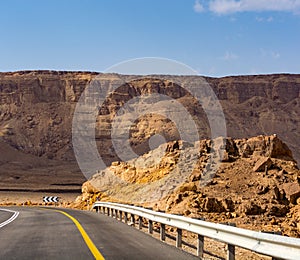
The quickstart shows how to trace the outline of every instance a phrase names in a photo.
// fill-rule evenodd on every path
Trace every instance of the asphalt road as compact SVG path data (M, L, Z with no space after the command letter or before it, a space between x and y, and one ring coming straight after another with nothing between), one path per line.
M198 258L166 244L134 228L120 222L112 218L92 212L63 209L59 212L52 209L47 209L32 207L11 207L3 209L7 209L19 212L19 215L11 222L1 227L1 223L4 223L8 219L13 217L14 213L0 210L0 259L94 259L97 251L106 259L188 259L198 259Z
M0 224L4 222L9 219L9 218L13 216L13 213L5 210L1 210L1 207L0 209Z

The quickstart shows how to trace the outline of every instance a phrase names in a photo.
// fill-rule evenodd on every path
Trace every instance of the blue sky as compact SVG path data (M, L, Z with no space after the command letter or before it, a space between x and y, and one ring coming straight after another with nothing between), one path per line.
M215 76L276 73L300 73L300 0L172 0L69 0L12 0L0 2L0 71L9 71L38 69L104 71L108 67L125 60L142 57L162 57L179 61L190 66L202 75Z

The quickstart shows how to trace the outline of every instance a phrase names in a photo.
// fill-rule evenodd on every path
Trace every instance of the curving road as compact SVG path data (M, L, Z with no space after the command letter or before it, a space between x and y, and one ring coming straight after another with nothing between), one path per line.
M1 209L0 207L0 224L6 222L11 216L12 218L13 213L11 211L7 211L7 209Z
M65 209L57 211L53 208L17 207L11 207L7 208L0 208L0 259L96 259L159 259L198 259L198 258L159 241L144 233L139 231L112 218L92 212ZM19 214L7 211L3 211L3 209L19 212ZM4 223L10 219L9 223ZM6 224L1 227L2 223Z

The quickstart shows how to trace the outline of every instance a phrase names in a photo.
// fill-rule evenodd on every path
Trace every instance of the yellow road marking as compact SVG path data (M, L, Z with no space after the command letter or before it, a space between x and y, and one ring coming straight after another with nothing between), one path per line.
M79 222L73 217L67 213L63 211L57 210L55 210L55 211L65 215L66 216L72 220L80 232L86 244L95 258L97 260L105 260L104 258L87 234Z

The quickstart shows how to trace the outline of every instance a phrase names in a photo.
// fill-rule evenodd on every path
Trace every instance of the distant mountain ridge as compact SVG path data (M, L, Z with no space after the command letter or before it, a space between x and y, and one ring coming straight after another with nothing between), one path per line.
M10 145L23 152L51 159L68 160L74 160L71 138L72 117L76 103L86 86L99 74L95 72L39 71L0 72L0 129L4 133L2 138ZM291 149L294 157L299 163L300 159L300 130L300 74L275 74L273 75L237 76L218 78L204 77L216 94L223 108L227 126L227 135L234 138L244 138L261 135L277 134ZM98 124L96 128L96 135L99 146L108 148L112 147L110 138L111 120L119 107L136 95L152 92L169 95L183 104L198 123L200 131L200 138L207 138L209 134L209 127L204 113L199 104L177 85L171 84L174 79L180 78L195 83L200 76L158 76L154 80L146 76L135 81L134 76L119 76L129 83L122 86L112 95L108 97L104 107L99 112ZM154 133L165 134L167 141L178 139L178 134L169 120L157 117L151 118L147 116L138 120L132 131L131 143L137 153L142 154L149 150L148 140ZM109 149L103 149L102 154L108 165L113 161L119 160L114 152L108 153ZM107 84L111 84L110 80L115 74L100 74L106 76Z

